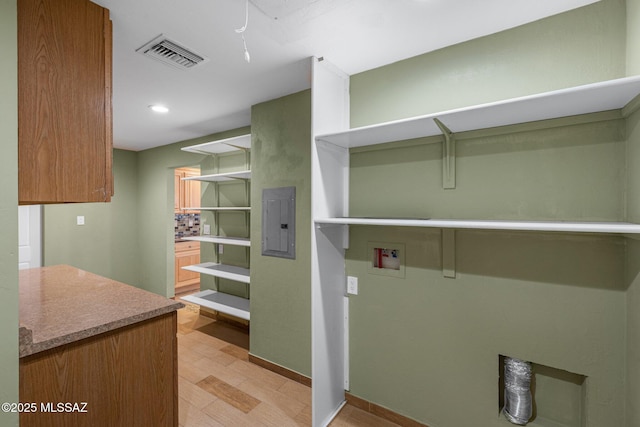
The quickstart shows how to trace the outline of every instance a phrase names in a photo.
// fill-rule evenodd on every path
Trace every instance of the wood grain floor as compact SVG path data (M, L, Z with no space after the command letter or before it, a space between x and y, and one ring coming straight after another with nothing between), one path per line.
M197 306L189 305L178 311L179 414L180 426L185 427L302 426L311 426L311 389L305 386L249 362L248 358L249 338L248 333L225 322L220 322L198 315ZM330 426L337 427L389 427L398 425L347 404Z

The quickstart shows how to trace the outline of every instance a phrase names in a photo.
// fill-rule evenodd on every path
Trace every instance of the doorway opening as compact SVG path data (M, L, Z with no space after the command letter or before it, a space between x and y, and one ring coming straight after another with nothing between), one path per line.
M174 215L175 259L175 296L179 297L200 291L200 274L183 268L200 264L200 242L187 240L191 237L200 236L200 230L201 182L197 180L191 180L191 178L200 176L200 166L175 168L174 173Z

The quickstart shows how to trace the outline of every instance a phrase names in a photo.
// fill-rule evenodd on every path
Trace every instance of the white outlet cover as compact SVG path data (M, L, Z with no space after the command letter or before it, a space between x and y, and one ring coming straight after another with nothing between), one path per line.
M211 225L209 224L204 224L203 227L203 234L206 235L210 235L211 233Z
M347 276L347 293L351 295L358 295L358 278L353 276Z
M85 217L83 216L77 216L77 225L85 225Z

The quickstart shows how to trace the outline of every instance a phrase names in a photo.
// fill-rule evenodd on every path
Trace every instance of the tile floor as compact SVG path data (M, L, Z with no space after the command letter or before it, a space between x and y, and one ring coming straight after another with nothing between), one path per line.
M224 322L219 322L199 315L198 307L187 303L186 307L178 311L179 420L181 427L222 426L230 427L257 426L311 426L311 389L305 386L248 362L249 333ZM331 427L388 427L397 425L347 404L332 423Z

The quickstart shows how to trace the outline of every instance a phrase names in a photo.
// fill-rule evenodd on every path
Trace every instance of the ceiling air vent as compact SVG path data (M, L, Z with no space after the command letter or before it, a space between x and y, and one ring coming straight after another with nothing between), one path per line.
M186 70L208 61L208 58L198 54L182 46L174 40L171 40L162 34L135 51L146 56L178 69Z

